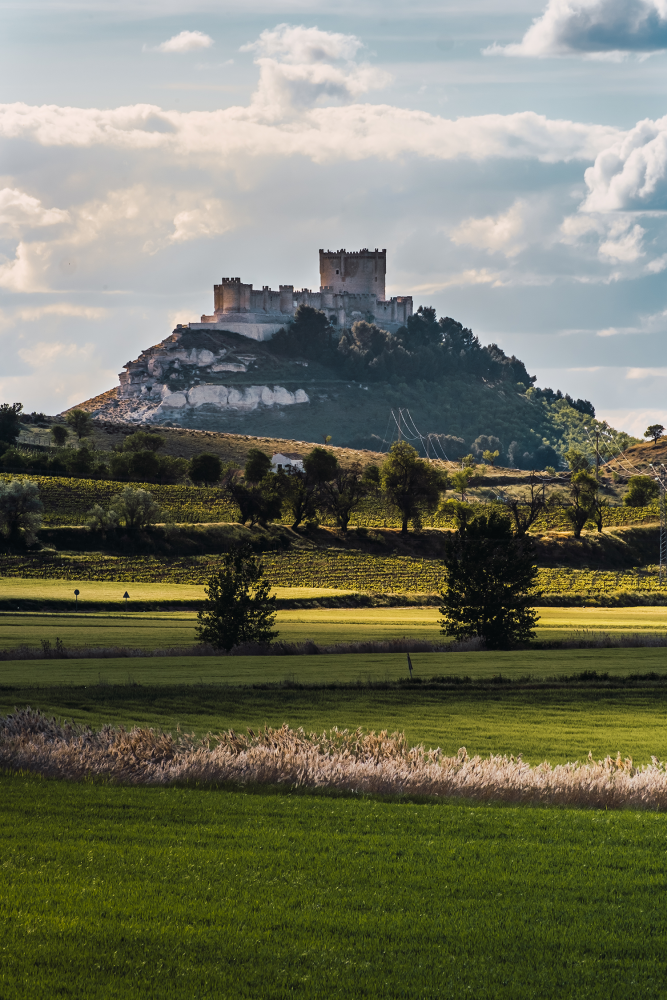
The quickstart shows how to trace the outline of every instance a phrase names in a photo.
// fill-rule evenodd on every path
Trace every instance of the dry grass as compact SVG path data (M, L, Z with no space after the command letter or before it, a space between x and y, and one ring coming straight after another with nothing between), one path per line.
M404 735L333 729L320 735L284 727L240 734L232 730L200 740L182 733L174 735L136 728L128 732L107 726L98 731L58 722L28 708L0 719L0 766L12 771L30 771L47 777L71 780L98 778L131 785L171 785L177 783L215 783L268 784L307 789L324 789L360 794L454 797L478 802L608 809L630 808L663 811L667 808L667 772L663 763L653 756L651 765L635 767L631 758L611 757L553 766L546 761L534 767L513 756L469 757L464 747L450 758L437 749L409 746Z

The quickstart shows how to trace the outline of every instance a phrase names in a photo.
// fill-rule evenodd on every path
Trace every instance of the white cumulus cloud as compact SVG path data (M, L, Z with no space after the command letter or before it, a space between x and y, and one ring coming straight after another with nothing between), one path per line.
M624 210L667 210L667 116L656 121L644 120L605 149L599 152L592 167L586 169L585 178L589 193L582 207L587 211L606 212Z
M346 102L356 99L371 89L385 86L392 79L388 73L367 63L358 63L354 61L362 43L356 36L324 31L314 28L282 24L273 29L263 31L258 40L242 47L241 51L256 52L256 62L260 69L259 83L253 98L253 106L269 118L280 118L292 112L315 106L319 103L335 101Z
M214 45L214 40L208 35L198 30L192 31L184 30L155 47L155 51L163 53L180 53L210 48Z
M549 0L544 13L533 22L520 43L503 46L493 45L483 51L488 55L501 54L509 56L546 57L579 55L596 58L619 58L628 53L646 54L667 49L667 3L663 0Z

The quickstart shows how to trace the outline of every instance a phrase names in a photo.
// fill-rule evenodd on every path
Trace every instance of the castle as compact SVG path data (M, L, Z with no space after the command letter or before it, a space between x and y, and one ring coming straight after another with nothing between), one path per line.
M223 330L240 334L258 341L268 340L289 321L300 304L304 304L325 312L333 325L342 330L361 319L376 323L393 333L413 314L412 296L397 296L387 301L385 297L386 249L372 251L366 248L356 252L319 250L320 289L316 292L309 289L295 290L293 285L280 285L277 291L264 285L261 290L241 282L240 278L223 278L221 284L214 285L214 314L201 316L201 322L188 324L190 330Z

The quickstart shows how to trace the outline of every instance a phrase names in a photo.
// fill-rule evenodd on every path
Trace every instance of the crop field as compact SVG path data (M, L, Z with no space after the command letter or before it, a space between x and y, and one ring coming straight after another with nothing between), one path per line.
M433 593L441 589L443 572L441 560L402 556L385 556L353 551L331 549L326 551L298 550L265 553L262 557L266 576L275 587L373 593ZM221 556L196 556L167 559L153 556L115 556L99 553L68 555L46 553L0 556L0 599L5 589L12 587L11 578L68 581L73 585L96 582L117 582L124 588L129 585L158 583L203 586L220 565ZM607 596L625 592L661 595L667 594L667 587L659 582L657 569L641 569L608 571L562 568L541 568L538 572L537 589L547 595L561 595L575 598L582 595Z
M5 649L22 645L37 646L43 638L54 644L56 635L69 647L83 646L94 647L125 646L148 649L190 645L196 641L195 630L196 615L195 611L159 612L125 612L75 611L74 607L67 613L0 612L0 648ZM439 613L437 606L399 608L312 608L279 610L276 624L282 641L301 642L310 639L321 644L383 640L407 636L412 638L434 642L444 641L438 625ZM536 632L538 640L560 640L573 634L603 632L618 634L649 632L667 634L667 608L642 607L617 609L542 608Z
M119 482L50 476L25 476L37 483L44 506L44 524L50 526L86 524L88 512L96 503L106 509L128 484ZM133 488L139 487L149 491L161 508L166 521L178 523L232 522L238 519L238 509L214 487L200 487L185 485L163 485L132 483ZM351 524L369 528L400 527L400 521L396 512L389 507L382 496L369 497L352 517ZM612 505L605 511L603 523L608 527L655 522L660 519L659 504L655 502L647 507L636 508ZM553 529L569 530L569 524L560 510L553 508L536 522L533 530L542 531ZM445 511L425 518L424 525L428 527L447 528L454 527L453 519ZM485 499L483 488L474 492L478 499ZM9 473L0 473L0 481L13 478ZM323 524L335 524L332 519L323 517ZM594 530L594 522L588 522L587 527Z
M667 974L664 853L665 817L649 813L479 807L182 788L152 789L62 783L7 776L0 778L3 806L0 816L2 956L0 992L4 1000L49 1000L57 996L104 1000L156 997L177 1000L307 996L311 998L496 998L575 997L581 1000L661 996Z

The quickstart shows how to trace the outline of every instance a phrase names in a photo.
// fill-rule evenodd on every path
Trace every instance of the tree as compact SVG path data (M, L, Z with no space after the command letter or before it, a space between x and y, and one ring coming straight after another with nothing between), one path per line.
M657 444L658 440L664 433L665 429L663 425L659 424L649 425L643 436L652 439L655 447Z
M296 309L293 321L285 328L278 331L271 340L271 351L275 353L290 356L300 356L312 359L320 359L330 346L333 331L329 320L325 313L303 304Z
M591 519L594 515L598 488L598 484L594 476L587 471L583 469L572 474L569 493L563 512L572 525L575 539L580 539L582 530L587 520Z
M431 464L419 458L417 451L408 442L400 441L393 443L380 471L382 487L391 505L399 511L402 523L401 534L407 534L409 520L418 524L425 513L432 513L438 508L441 490L446 488L446 481L442 474Z
M324 482L321 487L321 497L323 507L336 518L336 522L343 532L347 532L349 522L352 512L358 508L370 491L371 487L365 482L360 463L354 463L346 469L338 467L336 474L330 481Z
M472 477L474 473L473 469L469 468L458 470L450 475L450 483L452 488L457 492L461 494L461 502L465 501L465 494L468 487L469 481Z
M155 453L163 447L165 443L165 439L159 434L140 430L136 430L125 438L122 447L123 452L135 452L133 453L150 452Z
M263 577L263 566L253 554L250 546L246 544L224 554L222 568L210 578L206 589L207 599L198 613L196 631L199 641L227 651L242 643L254 642L270 643L279 633L273 630L276 612L276 598L270 594L270 585Z
M11 542L23 542L29 545L35 541L36 535L42 523L41 514L43 507L38 488L34 482L14 478L8 482L0 482L0 529Z
M51 435L57 447L63 447L69 435L67 428L61 425L56 425L51 428Z
M278 475L284 506L293 519L292 528L295 531L304 520L312 520L316 519L319 496L319 485L311 480L305 472L295 471L288 475L283 472Z
M323 434L323 439L325 447L331 442L332 438L333 437L329 434Z
M81 409L77 408L68 412L66 418L67 423L71 426L79 441L84 437L89 436L93 430L93 423L89 413Z
M492 452L488 450L485 450L482 455L482 459L486 462L493 467L495 463L495 460L499 457L500 453L497 449Z
M504 494L502 501L514 523L514 531L516 536L524 536L547 506L543 483L530 477L527 490L516 494Z
M188 469L189 475L193 482L199 485L203 484L208 485L218 482L222 475L223 468L222 463L219 457L214 454L203 453L193 457L190 461Z
M259 449L251 448L248 453L244 473L246 481L250 483L259 483L267 474L271 472L272 466L271 459L263 452Z
M638 475L630 477L628 481L628 489L623 499L624 505L632 507L641 507L649 505L652 501L658 498L660 494L660 488L659 484L653 477L649 476Z
M338 472L338 461L336 456L332 452L316 445L304 458L304 469L309 480L317 485L332 480Z
M244 525L248 520L252 526L257 523L264 525L269 521L277 519L280 515L282 507L282 497L277 476L271 473L267 474L259 484L248 484L236 476L233 471L225 477L223 491L237 506L239 510L239 522Z
M575 448L571 447L565 454L565 458L572 473L577 473L583 471L587 472L591 468L591 464L587 456Z
M446 544L444 561L445 581L440 612L443 617L439 622L443 634L459 640L479 636L489 649L507 649L519 642L525 642L534 637L533 631L538 617L533 606L538 595L532 592L537 575L532 541L528 536L513 537L509 519L503 513L491 508L467 520Z
M113 503L111 508L118 517L124 521L126 528L131 529L145 528L158 521L161 515L161 510L149 492L145 490L132 488L128 486L123 491L120 497Z
M92 531L104 535L118 527L118 514L112 509L105 511L100 504L96 504L88 513L88 528Z
M12 446L18 439L20 431L20 417L23 407L21 403L7 404L0 405L0 445Z

